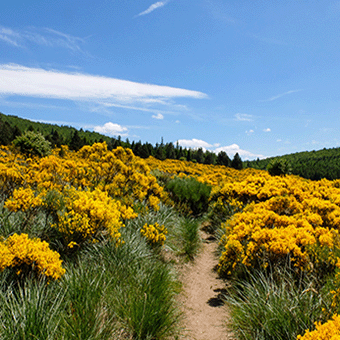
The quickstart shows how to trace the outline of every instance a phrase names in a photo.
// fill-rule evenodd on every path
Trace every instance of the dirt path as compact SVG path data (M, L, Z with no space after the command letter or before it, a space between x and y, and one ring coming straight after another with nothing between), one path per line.
M181 298L182 307L185 318L186 331L182 339L199 340L229 340L233 339L232 334L227 331L226 324L228 317L227 310L221 299L221 294L224 290L225 284L212 269L216 266L218 260L215 254L217 246L216 241L210 239L208 234L202 233L203 245L200 255L196 258L194 262L183 267L182 273L183 291Z

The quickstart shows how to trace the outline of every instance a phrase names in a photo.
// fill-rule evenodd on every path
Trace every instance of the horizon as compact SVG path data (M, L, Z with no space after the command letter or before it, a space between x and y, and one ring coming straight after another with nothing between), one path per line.
M22 118L97 132L112 137L120 135L124 140L148 142L154 145L163 139L186 148L201 148L214 152L225 151L231 159L237 152L243 160L251 160L339 146L340 101L338 90L340 83L339 46L338 33L339 29L340 1L323 1L273 3L268 0L258 3L247 0L235 3L223 0L198 0L194 2L181 0L146 1L142 0L137 3L76 1L69 3L33 1L29 3L15 0L4 4L0 16L0 112Z
M124 139L120 136L122 135L110 136L106 135L99 132L89 130L85 130L82 128L77 128L73 126L67 125L59 125L52 122L50 123L45 122L37 120L31 120L27 118L15 116L16 115L10 115L0 112L2 114L7 116L11 116L15 118L23 119L31 121L34 123L48 124L57 126L61 128L66 127L66 128L75 129L78 131L82 130L85 132L91 132L89 133L95 132L102 136L118 140L119 139L124 143L128 143L132 144L132 141L136 143L140 142L143 144L149 141L142 142L141 140L134 140L130 141L128 137ZM267 157L262 158L258 158L259 160L263 160L273 158L284 158L285 156L289 156L298 153L311 152L315 152L333 149L337 147L332 147L334 148L329 148L315 149L308 151L309 150L304 150L288 154L275 155ZM177 142L168 141L164 141L162 136L161 140L154 143L150 143L153 147L161 144L163 139L163 144L171 143L176 147ZM201 147L190 146L188 147L180 145L183 149L187 149L196 150L202 148L204 152L207 151L212 151ZM257 158L251 159L244 159L243 160L241 156L242 162L252 161L256 161ZM231 161L237 152L231 154L227 154ZM212 152L218 155L218 151L217 153L214 149Z

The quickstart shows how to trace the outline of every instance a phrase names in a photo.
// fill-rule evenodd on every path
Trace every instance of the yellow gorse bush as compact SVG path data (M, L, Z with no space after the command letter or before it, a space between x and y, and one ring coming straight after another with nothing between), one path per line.
M8 267L15 269L18 275L19 274L28 267L32 270L51 279L58 279L65 273L65 269L62 268L62 260L60 260L60 255L56 252L50 249L48 243L39 239L30 239L27 234L15 234L0 243L0 269L1 271Z
M340 316L338 315L334 315L331 320L327 321L326 323L322 324L319 322L316 323L316 329L313 331L308 331L308 329L304 335L299 335L297 336L297 340L339 340L340 338Z
M18 210L24 211L36 208L42 205L42 199L40 194L36 196L34 191L30 188L24 188L20 187L20 188L14 190L12 197L5 202L5 207L9 210L13 212L20 211Z
M119 228L123 226L124 221L138 216L133 210L136 203L145 201L150 208L158 211L160 201L164 199L165 195L162 188L157 182L156 178L150 173L150 169L146 162L133 154L131 150L120 147L109 152L106 143L97 143L91 146L85 146L77 152L70 152L67 147L63 146L63 157L59 156L59 149L54 149L51 155L41 158L28 158L3 146L0 151L0 195L5 201L5 206L10 212L25 211L25 226L33 222L39 212L44 212L53 218L53 226L58 228L67 238L67 242L81 242L107 232L117 242L120 236ZM74 239L69 236L78 234Z
M88 189L93 190L98 188L131 207L136 200L145 201L155 210L159 208L158 204L164 197L163 189L157 182L155 177L150 174L150 169L146 162L133 154L131 150L120 147L109 152L106 143L97 143L91 146L85 146L77 152L72 152L63 146L64 153L63 157L58 156L58 150L54 150L52 154L43 158L29 159L19 154L15 154L7 148L0 148L0 197L7 199L12 195L15 189L24 188L29 188L39 193L45 190L56 190L61 192L67 187L73 187L79 189Z
M113 199L106 192L96 189L93 191L84 191L71 188L66 190L65 201L66 211L58 213L58 222L52 226L56 228L67 237L68 242L80 242L98 237L100 233L109 234L113 240L119 243L120 234L119 230L123 225L123 220L134 218L138 215L132 211L132 207L127 207L120 202Z
M233 198L248 204L243 211L236 214L221 227L226 231L221 241L224 248L219 264L220 272L231 274L234 269L241 264L251 267L275 265L289 261L297 268L301 270L320 270L326 263L329 268L336 268L340 263L339 258L340 192L337 184L331 181L324 180L317 182L308 181L294 176L281 177L277 176L270 176L263 172L251 175L239 182L227 183L215 191L213 195L223 202L227 201Z
M167 230L164 225L159 225L158 223L150 224L145 223L145 225L141 228L140 232L148 241L150 243L153 245L160 245L160 246L164 245L164 243L166 239Z

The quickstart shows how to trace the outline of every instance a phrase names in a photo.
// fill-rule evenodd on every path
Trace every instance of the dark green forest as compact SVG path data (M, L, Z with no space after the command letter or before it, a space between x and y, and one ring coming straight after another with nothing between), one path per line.
M291 173L306 178L314 180L319 180L323 178L330 179L328 180L340 179L340 148L333 148L327 149L326 148L316 151L307 151L290 154L279 157L266 158L261 160L247 161L243 163L244 167L250 167L265 170L273 159L281 158L286 160L290 163Z
M340 179L340 148L335 148L301 152L286 155L251 161L242 161L238 153L231 160L226 152L222 151L217 155L209 150L184 148L171 142L164 143L162 138L160 143L153 145L147 142L122 140L120 136L113 138L91 131L78 130L70 126L62 126L32 121L14 116L0 113L0 145L9 145L19 136L28 131L40 132L50 143L52 147L59 147L62 145L68 145L69 149L77 151L84 145L91 145L97 142L106 142L110 150L120 146L132 149L135 155L144 158L151 156L161 160L168 159L172 159L185 160L205 164L223 165L237 169L248 168L248 167L262 170L266 170L270 162L275 159L282 158L289 162L292 174L298 175L302 177L314 180L319 180L323 178L330 179Z
M147 142L122 140L120 136L113 138L94 132L89 131L79 130L69 126L61 126L50 124L35 122L15 116L7 115L0 113L0 145L9 145L19 136L28 131L39 132L50 142L52 147L59 147L66 144L70 149L76 151L85 145L91 145L97 142L106 142L110 150L114 149L119 146L132 149L133 153L142 158L147 158L151 156L161 160L168 159L172 159L185 160L205 164L211 164L222 165L238 169L242 169L243 163L238 153L231 160L226 153L222 151L217 155L210 151L199 148L194 150L192 149L183 148L177 144L175 146L172 142L164 143L162 138L161 143L152 144Z

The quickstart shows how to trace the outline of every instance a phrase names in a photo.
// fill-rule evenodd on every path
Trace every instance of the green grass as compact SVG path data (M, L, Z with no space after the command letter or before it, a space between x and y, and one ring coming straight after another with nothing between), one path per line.
M201 244L201 240L199 234L199 220L192 218L184 218L181 223L180 228L180 234L182 245L182 254L189 260L193 260L199 249Z
M248 281L243 280L235 283L233 288L226 297L227 303L231 311L231 326L238 340L296 340L297 334L303 334L306 329L313 329L315 321L322 321L324 317L323 308L329 309L329 298L325 295L315 289L315 285L314 280L305 276L297 280L290 274L288 270L280 270L280 272L267 274L261 272L253 273Z
M60 285L53 283L48 286L46 280L38 281L28 279L24 285L14 287L5 283L4 278L5 274L2 274L2 282L0 293L0 322L1 326L0 331L0 338L6 340L43 340L62 339L59 332L62 321L65 293Z
M111 339L114 332L113 322L114 318L114 314L108 306L107 298L108 292L107 287L109 282L105 276L105 272L100 268L82 260L71 268L67 268L67 272L63 278L63 286L66 292L65 301L66 316L63 321L63 334L66 339L99 340Z
M180 316L175 302L175 298L179 285L169 265L160 261L157 255L152 252L142 237L131 230L125 229L123 236L125 242L124 246L116 247L111 243L106 243L91 250L91 257L94 261L102 263L107 277L111 279L107 287L108 305L122 324L135 339L165 339L177 331L177 326Z
M174 231L178 229L179 222L177 213L171 208L161 206L160 211L147 213L134 221L130 221L122 231L123 244L117 247L114 243L104 239L95 244L87 244L71 257L64 257L65 274L59 281L47 283L46 279L28 278L20 283L15 282L15 274L13 269L7 269L0 274L0 339L37 340L68 339L105 340L114 339L118 340L129 339L166 339L179 333L180 314L175 298L180 289L172 264L164 260L160 254L153 251L139 232L140 227L147 222L165 224L171 236L168 241L170 246L175 247ZM0 216L3 237L21 231L16 226L17 219L23 219L20 214L8 215L4 210ZM38 225L29 230L34 235L49 236L44 230L42 217Z

